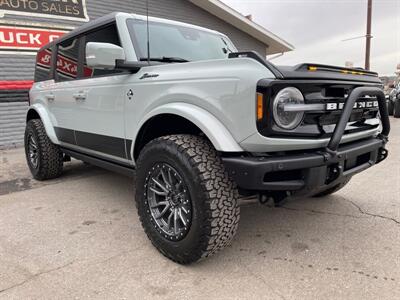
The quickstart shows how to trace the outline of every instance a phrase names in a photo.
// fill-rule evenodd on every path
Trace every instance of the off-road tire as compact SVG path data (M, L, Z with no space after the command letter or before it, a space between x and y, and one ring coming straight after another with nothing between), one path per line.
M393 116L396 118L400 118L400 99L396 99L394 103L394 109Z
M389 100L388 103L388 115L391 116L393 115L394 111L394 106L393 102Z
M337 192L343 188L348 184L351 179L352 178L349 178L338 184L337 185L330 188L324 191L313 196L318 198L320 197L324 197Z
M57 178L61 175L63 167L63 153L57 145L53 144L47 135L43 124L40 119L33 119L28 121L25 132L25 138L24 140L26 157L29 168L32 174L35 179L40 181ZM35 168L32 164L29 158L28 147L28 139L31 134L37 142L38 150L38 166Z
M154 246L166 257L180 264L189 264L213 254L230 244L237 231L240 215L240 209L238 205L238 191L235 184L229 177L218 154L209 142L201 137L189 135L172 135L158 138L148 143L141 152L137 161L136 196L136 203L141 223L148 237ZM165 237L156 226L154 220L149 212L146 195L146 179L151 169L158 163L166 163L170 165L181 174L190 194L192 209L192 218L190 228L185 237L178 241L172 241Z

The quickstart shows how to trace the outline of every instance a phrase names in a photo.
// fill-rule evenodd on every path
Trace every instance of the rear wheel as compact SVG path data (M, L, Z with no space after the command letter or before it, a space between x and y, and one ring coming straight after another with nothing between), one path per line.
M349 178L347 179L341 183L337 184L337 185L330 188L313 196L314 197L323 197L337 192L346 186L349 182L351 178Z
M235 185L229 178L217 153L207 141L197 136L185 135L159 137L147 144L141 152L137 164L137 181L136 202L140 219L146 233L153 244L163 255L176 262L183 264L188 264L208 256L229 245L237 230L240 212L238 204L238 192Z
M400 99L396 99L394 103L394 109L393 116L396 118L400 118Z
M34 178L38 180L43 180L52 179L60 176L63 168L63 154L57 145L53 144L47 135L43 124L40 119L34 119L27 122L24 141L27 163Z

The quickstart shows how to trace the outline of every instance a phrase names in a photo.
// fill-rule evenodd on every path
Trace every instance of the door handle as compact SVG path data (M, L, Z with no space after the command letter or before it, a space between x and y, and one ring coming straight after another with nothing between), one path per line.
M85 100L86 98L87 97L85 92L80 92L73 94L73 98L76 100Z
M48 101L54 101L55 100L55 96L52 92L51 94L46 94L45 97Z

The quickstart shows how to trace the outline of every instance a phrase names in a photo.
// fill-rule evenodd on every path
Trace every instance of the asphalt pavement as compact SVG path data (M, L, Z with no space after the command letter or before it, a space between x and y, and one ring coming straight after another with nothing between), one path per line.
M80 299L84 298L105 299L400 299L400 119L391 119L392 125L391 142L387 145L391 155L386 161L353 178L350 184L336 194L323 198L305 198L290 202L280 209L258 204L244 205L241 211L240 228L232 246L210 258L189 266L178 265L166 259L154 249L141 228L134 203L134 180L75 161L66 165L62 178L46 182L33 181L26 166L23 149L0 151L0 299Z

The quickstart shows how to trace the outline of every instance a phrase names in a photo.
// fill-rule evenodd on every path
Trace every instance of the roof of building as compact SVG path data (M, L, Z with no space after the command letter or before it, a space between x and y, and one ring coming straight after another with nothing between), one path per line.
M267 50L268 55L277 53L281 53L290 51L294 50L294 46L279 37L258 24L254 22L230 7L218 0L189 0L189 1L212 14L219 18L236 27L253 37L269 46Z

